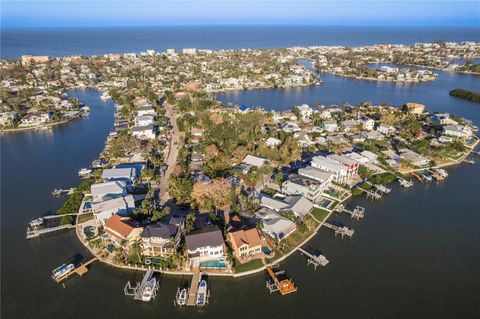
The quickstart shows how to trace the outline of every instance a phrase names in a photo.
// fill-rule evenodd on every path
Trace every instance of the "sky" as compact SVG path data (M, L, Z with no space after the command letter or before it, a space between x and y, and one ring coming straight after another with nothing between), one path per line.
M419 0L338 0L334 1L320 0L262 0L212 0L208 1L200 0L195 1L187 0L154 1L130 0L119 1L109 0L57 0L52 1L1 0L1 27L84 27L107 26L181 25L238 24L303 24L334 25L360 25L425 26L434 25L457 26L471 26L480 28L480 0L470 1L439 0L435 1Z

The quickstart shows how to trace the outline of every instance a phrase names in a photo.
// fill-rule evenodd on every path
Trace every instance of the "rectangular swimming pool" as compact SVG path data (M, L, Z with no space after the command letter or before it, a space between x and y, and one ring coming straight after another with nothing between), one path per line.
M208 269L226 269L226 265L225 261L221 260L208 260L210 261L206 261L200 262L199 267L199 268Z

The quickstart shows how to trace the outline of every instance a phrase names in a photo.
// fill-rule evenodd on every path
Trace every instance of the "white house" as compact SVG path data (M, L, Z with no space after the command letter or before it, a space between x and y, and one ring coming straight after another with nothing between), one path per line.
M273 211L265 207L263 207L256 212L255 215L256 218L260 219L263 225L263 231L271 237L279 240L280 241L284 239L292 233L296 228L296 224L288 218L284 217Z
M336 121L334 120L326 120L328 121L324 121L323 124L324 129L328 132L334 132L338 130L338 125Z
M97 202L92 202L92 208L94 217L97 223L103 223L114 214L125 216L132 210L135 208L135 201L133 195L128 195L124 197L119 197L103 201Z
M311 166L317 168L333 173L333 177L334 181L343 182L347 179L348 175L348 168L342 164L336 162L330 159L323 156L314 156L311 162Z
M134 125L137 126L144 126L153 125L154 123L154 117L150 115L141 115L134 118Z
M247 155L243 160L242 162L245 164L252 166L261 167L267 162L267 159L260 157L252 155Z
M106 198L113 198L127 195L126 182L122 181L112 181L108 182L98 183L91 185L91 194L93 197L93 201L100 201Z
M141 107L137 108L137 115L140 116L150 115L152 116L156 115L156 111L152 107L146 106L145 107Z
M472 134L472 130L470 127L462 125L447 125L443 127L444 133L445 135L450 136L465 138L471 136Z
M367 118L365 118L361 120L362 125L364 130L370 131L374 129L375 121L373 119Z
M311 109L310 106L306 104L302 104L302 105L295 106L295 107L299 112L303 120L304 120L310 117L313 113L312 107Z
M265 142L267 146L274 148L275 147L281 144L281 140L278 139L273 137L268 137L270 138L267 138Z
M132 127L132 136L138 138L136 139L145 140L150 140L155 139L156 135L152 124L148 124L150 125L142 126L136 126Z
M211 226L209 227L205 227L199 230L194 231L185 236L185 242L190 263L193 268L202 268L202 261L216 260L225 262L226 256L225 257L224 240L221 230L216 226Z
M135 181L136 177L136 173L134 168L114 168L110 169L104 169L101 176L104 181L124 181L128 183L126 184L132 183Z
M388 135L395 133L396 129L392 126L384 124L381 124L377 127L377 131L383 134Z
M282 124L282 129L284 132L291 133L297 132L301 131L301 129L298 125L297 123L293 122L288 122L283 125Z

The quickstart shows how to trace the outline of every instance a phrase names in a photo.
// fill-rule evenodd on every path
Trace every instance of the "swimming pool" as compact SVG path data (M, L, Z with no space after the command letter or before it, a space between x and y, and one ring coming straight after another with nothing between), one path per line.
M323 199L320 204L321 207L326 208L329 206L332 201L328 199Z
M84 209L91 209L92 207L92 203L90 202L85 202L84 205Z
M226 265L225 261L221 260L208 260L210 261L206 261L200 262L199 267L199 268L210 269L226 269Z
M264 254L268 255L272 252L271 251L268 247L262 246L262 250Z

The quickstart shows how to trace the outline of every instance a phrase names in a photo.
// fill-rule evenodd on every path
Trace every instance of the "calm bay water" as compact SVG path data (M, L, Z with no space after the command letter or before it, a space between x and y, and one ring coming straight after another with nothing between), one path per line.
M480 41L480 32L479 28L449 27L444 28L432 27L356 27L300 26L173 26L169 27L90 28L42 29L21 29L1 28L1 47L0 54L2 59L17 58L24 54L58 56L81 54L90 55L113 53L138 52L150 49L161 51L171 48L178 50L191 47L209 49L238 48L271 48L314 45L343 45L347 46L368 45L383 43L393 43L412 44L416 42L451 41Z
M93 109L90 118L75 121L46 131L10 134L1 136L1 312L2 318L190 318L194 317L205 318L293 318L480 318L480 242L477 237L480 232L480 165L464 164L448 169L450 177L440 184L416 185L410 190L399 189L395 184L391 194L379 202L372 203L362 198L355 199L353 203L366 207L366 218L358 222L336 214L331 220L342 222L356 231L352 239L336 239L331 231L323 229L306 247L321 251L332 261L327 267L314 271L301 254L294 254L282 264L292 277L299 288L298 292L289 296L269 295L264 286L264 273L239 279L212 278L210 282L212 295L211 304L202 310L173 308L173 300L177 287L186 278L167 276L162 278L158 298L150 303L135 302L122 294L126 282L140 276L134 272L118 270L99 263L94 264L83 279L75 277L68 281L65 289L50 279L51 270L76 254L88 257L87 253L71 231L28 241L23 236L29 219L61 206L62 199L55 199L49 194L53 188L71 186L78 183L77 171L96 158L113 123L113 103L100 100L95 90L76 90L72 93ZM414 85L400 85L360 81L325 75L323 86L288 90L267 90L229 93L218 96L221 100L284 109L300 103L331 103L368 101L398 104L410 101L426 103L430 110L447 111L464 115L480 126L480 108L478 104L448 97L448 90L455 87L478 88L480 82L478 77L441 72L438 81ZM411 35L408 42L425 41ZM265 41L265 45L277 43Z

